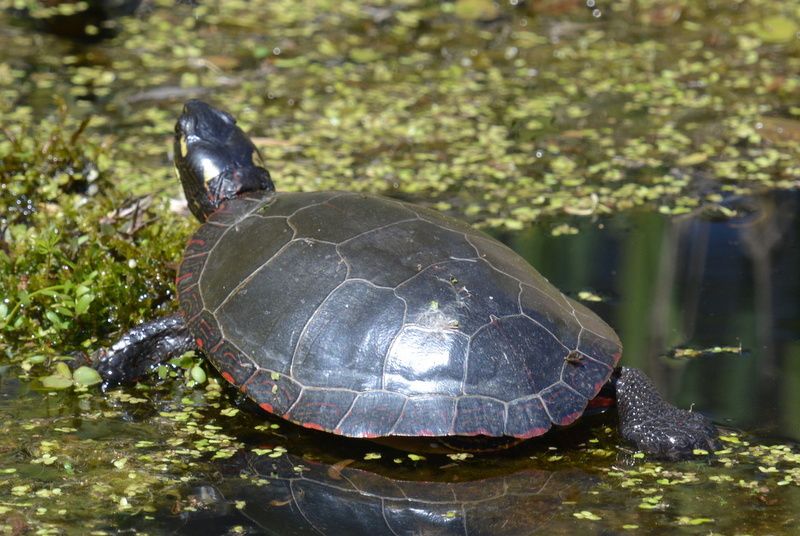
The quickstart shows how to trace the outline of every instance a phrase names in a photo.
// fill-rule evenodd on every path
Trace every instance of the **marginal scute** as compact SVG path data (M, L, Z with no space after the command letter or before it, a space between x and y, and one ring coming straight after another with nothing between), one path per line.
M332 432L338 428L339 424L350 410L357 395L354 391L319 388L311 389L307 388L302 391L299 398L284 417L293 422L316 429Z
M207 261L207 253L198 254L190 257L185 257L181 264L176 280L176 284L179 294L185 292L189 291L190 287L194 287L197 285ZM192 292L199 292L199 290L192 290ZM198 301L202 302L202 296Z
M552 424L550 417L545 409L541 398L537 395L517 399L509 403L507 418L505 425L504 435L522 438L534 437L542 434L551 428Z
M215 363L219 371L230 383L241 388L246 391L247 382L257 373L258 369L249 357L243 355L239 349L229 341L223 340L219 345L212 349L214 355L219 356Z
M611 375L614 365L612 358L610 364L608 360L601 362L587 356L584 356L578 364L569 363L566 360L562 366L563 371L561 376L563 383L578 393L587 400L595 396L605 383L605 378Z
M553 424L563 426L571 423L575 420L583 413L588 401L587 397L581 395L568 388L565 384L559 382L554 384L541 392L540 395L546 410Z
M505 404L495 399L471 396L467 396L458 399L453 435L461 435L465 436L482 435L497 437L504 435L505 424Z
M592 354L595 359L603 361L605 356L609 356L613 358L613 362L609 362L610 365L616 365L621 355L622 346L617 335L609 325L604 322L594 313L589 309L581 304L573 302L575 309L575 316L584 329L581 334L581 348L586 352Z
M203 349L213 353L213 350L218 347L222 339L222 333L220 332L219 325L216 318L207 310L203 310L199 314L188 320L188 324L191 331L202 342L201 346Z
M289 376L264 369L258 369L242 386L242 390L263 407L267 404L276 415L284 415L297 401L303 389L301 385ZM224 356L220 356L217 362L224 362Z
M336 430L338 434L354 437L380 437L390 435L395 426L400 419L406 402L406 397L399 394L385 391L360 392L353 405Z
M442 436L453 435L453 423L455 419L457 398L449 396L414 396L409 398L405 406L400 420L392 433L396 435L411 436L417 435L422 436Z
M188 320L193 318L200 314L204 309L202 298L196 284L183 289L181 290L179 301L180 309L185 319Z
M263 217L284 217L289 218L299 211L309 207L320 205L342 194L342 192L324 192L284 193L276 195L272 193L265 194L261 193L248 196L250 199L257 200L261 199L261 205L256 212Z

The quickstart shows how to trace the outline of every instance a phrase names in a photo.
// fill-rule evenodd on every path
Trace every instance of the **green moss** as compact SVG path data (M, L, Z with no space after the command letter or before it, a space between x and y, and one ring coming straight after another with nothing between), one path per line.
M90 118L76 124L63 109L51 120L42 121L35 127L18 126L16 133L10 130L6 155L0 163L3 246L0 256L0 293L6 297L0 305L0 344L21 347L34 340L47 358L58 358L73 349L92 347L123 323L133 321L146 311L161 304L169 304L174 268L169 265L178 260L186 227L166 214L155 220L154 210L163 211L165 201L152 197L124 200L112 185L119 177L111 165L107 144L82 139ZM43 361L37 356L17 353L16 360L26 360L26 369ZM161 241L165 237L175 237L170 241Z

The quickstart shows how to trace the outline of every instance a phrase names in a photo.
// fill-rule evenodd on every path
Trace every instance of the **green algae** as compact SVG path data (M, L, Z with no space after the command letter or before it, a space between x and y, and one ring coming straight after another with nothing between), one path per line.
M15 419L3 418L1 431L16 447L0 451L4 477L0 485L0 523L8 524L12 513L22 517L29 526L71 535L77 527L110 535L123 520L138 520L141 532L160 534L161 530L147 529L149 520L171 517L169 512L202 511L213 506L198 500L191 487L210 480L227 491L231 504L241 500L237 491L253 484L261 486L265 502L271 501L267 475L243 465L225 469L226 461L244 451L272 461L290 455L284 444L304 453L310 464L327 463L332 486L345 466L395 479L420 478L436 481L464 481L523 470L552 471L555 479L574 479L576 467L588 472L570 485L569 501L557 487L563 502L555 519L557 530L580 530L582 522L613 531L636 525L645 531L677 526L700 526L713 522L719 534L764 533L773 518L783 516L784 528L770 533L789 534L797 525L794 506L800 485L800 453L796 446L755 442L742 434L723 433L723 448L710 458L679 463L664 463L640 459L619 446L619 439L611 427L594 425L580 442L567 446L555 438L551 444L531 444L505 454L458 455L450 456L405 454L367 442L332 438L283 423L267 422L247 412L231 411L231 401L215 379L203 390L185 390L173 384L111 392L101 399L86 391L37 394L24 387L17 401L3 401L4 414L14 413Z
M230 3L217 9L159 3L147 17L122 19L123 33L107 44L103 63L96 62L97 51L72 55L58 80L46 72L6 69L21 84L20 95L37 94L36 75L46 76L49 91L59 82L78 108L97 107L98 126L124 119L114 130L120 168L138 162L125 186L141 192L155 185L178 192L165 172L163 137L171 130L177 100L197 94L231 110L253 134L270 136L264 150L281 188L302 190L338 187L399 195L423 202L441 203L488 225L517 228L544 216L571 214L565 210L594 195L598 206L610 212L649 203L666 212L682 212L757 188L795 187L797 180L795 145L775 148L759 133L758 121L794 118L781 102L798 87L792 73L797 43L788 41L780 50L749 31L750 18L796 16L790 9L762 1L734 10L680 4L681 16L664 32L644 30L647 40L629 28L638 16L656 11L655 5L639 1L633 11L621 2L604 19L574 9L570 18L540 15L506 5L486 23L458 13L473 3L435 4L420 1L362 7L357 1L301 7L292 2ZM57 62L39 47L38 61ZM165 89L166 107L153 89ZM12 43L23 43L26 35L13 35ZM462 32L463 24L474 25L474 32Z

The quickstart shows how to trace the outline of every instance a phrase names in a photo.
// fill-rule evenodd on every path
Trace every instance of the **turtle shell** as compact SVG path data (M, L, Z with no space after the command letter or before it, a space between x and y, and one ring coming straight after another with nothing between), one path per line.
M563 295L523 259L502 244L462 222L427 209L383 197L334 191L311 193L259 193L226 201L188 242L177 280L181 308L192 334L221 374L266 410L300 425L352 437L480 435L525 438L543 434L554 424L563 426L578 418L609 377L621 354L621 345L614 331L590 310Z

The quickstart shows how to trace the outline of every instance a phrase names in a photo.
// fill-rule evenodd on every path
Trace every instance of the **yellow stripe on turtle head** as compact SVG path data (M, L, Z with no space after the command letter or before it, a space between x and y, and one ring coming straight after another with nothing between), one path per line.
M202 158L201 161L202 178L205 183L207 183L218 176L219 176L222 171L218 165L210 158Z

